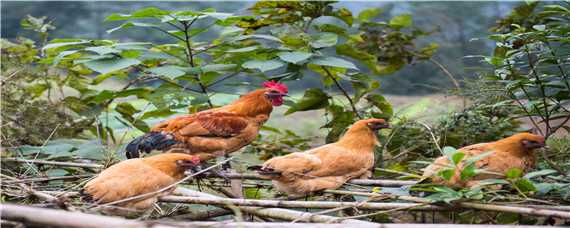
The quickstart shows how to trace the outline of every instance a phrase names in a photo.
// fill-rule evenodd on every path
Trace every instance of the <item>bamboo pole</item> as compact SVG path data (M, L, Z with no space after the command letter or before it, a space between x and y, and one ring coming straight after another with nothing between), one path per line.
M452 206L467 209L474 209L490 211L507 212L520 214L524 214L540 216L550 216L567 219L570 219L570 212L566 211L568 208L564 207L560 208L556 208L548 206L538 205L519 205L515 206L511 205L504 205L486 204L467 202L460 202L452 204L454 205ZM383 197L387 196L386 194L368 193L355 192L335 190L327 190L326 192L341 194L358 195L374 197ZM399 199L421 203L425 203L430 201L423 198L408 196L394 196L395 199Z
M391 180L383 179L353 179L347 182L351 184L362 185L372 186L391 187L399 187L407 185L412 185L416 184L416 181ZM240 179L263 180L267 180L262 178L258 175L254 173L246 173L242 174L236 173L224 173L224 176L230 179ZM219 177L218 175L214 174L209 174L205 177Z
M78 212L67 212L67 211L8 204L0 204L0 212L3 223L10 221L15 221L20 222L26 225L42 227L48 226L57 227L70 227L74 228L97 227L119 227L123 228L135 227L162 228L185 227L194 227L198 228L202 227L215 228L240 228L244 227L253 228L302 228L306 227L325 228L346 228L347 224L302 223L272 223L236 222L232 221L222 222L183 222L154 220L148 221L129 220L124 218L98 215L87 214ZM447 224L381 224L366 222L362 222L354 225L364 228L411 228L423 226L428 226L431 228L479 228L488 227L488 225ZM546 226L530 226L508 225L493 225L494 228L529 228L548 227Z
M83 163L63 162L52 161L38 160L31 160L16 158L2 158L1 161L4 162L8 162L29 163L41 164L59 166L73 167L90 168L103 168L103 165L87 163Z
M239 206L269 207L286 208L299 208L322 209L329 209L341 207L348 207L369 210L388 210L406 207L417 207L413 210L436 211L446 210L445 207L430 205L424 205L416 203L367 203L361 204L361 202L342 202L320 201L296 201L266 200L240 199L218 198L217 199L200 197L165 196L159 199L164 202L179 203L204 204L213 205L227 205L227 204Z
M267 208L244 206L240 206L239 209L245 212L261 217L268 217L276 219L291 221L297 220L298 221L318 223L337 223L339 222L345 224L366 225L375 224L359 220L349 219L344 220L340 218L332 216L322 215L316 215L311 213L292 210L277 208ZM180 195L190 197L198 197L208 199L229 199L210 194L179 187L172 193L175 195ZM224 204L220 206L226 206L229 204Z
M60 210L37 208L25 206L6 204L2 204L0 210L1 218L5 220L18 221L23 223L40 227L44 226L63 227L144 227L148 226L145 223L141 222L114 217L95 215L88 214L77 212L69 212Z
M86 174L82 175L64 176L51 177L37 178L35 178L22 179L16 180L3 182L6 184L24 183L31 182L42 182L58 180L72 180L90 177L94 176L90 174Z

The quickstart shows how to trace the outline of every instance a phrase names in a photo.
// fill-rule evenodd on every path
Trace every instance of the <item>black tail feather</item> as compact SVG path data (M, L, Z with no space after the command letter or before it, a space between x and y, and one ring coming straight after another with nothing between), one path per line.
M141 157L139 152L149 153L153 150L163 150L177 143L170 134L164 134L160 132L151 132L146 134L135 139L128 144L126 148L126 156L128 159Z

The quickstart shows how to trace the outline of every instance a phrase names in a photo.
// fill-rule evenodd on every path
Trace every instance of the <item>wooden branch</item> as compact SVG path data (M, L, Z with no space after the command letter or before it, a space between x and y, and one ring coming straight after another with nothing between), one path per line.
M347 183L358 185L374 186L389 187L399 187L407 185L412 185L416 184L416 181L389 180L385 179L352 179ZM224 173L225 176L230 179L243 179L260 180L264 180L259 175L252 173L246 173L242 174L234 173ZM217 175L209 173L206 177L218 177Z
M291 221L296 221L324 223L338 223L336 222L357 224L358 226L365 225L376 225L376 224L368 222L357 220L347 219L345 220L337 217L324 215L316 215L311 213L292 210L277 208L265 208L257 207L239 206L239 209L245 212L261 217L268 217L276 219ZM219 200L223 200L228 198L221 197L217 196L184 188L178 187L172 194L179 195L184 195L182 196ZM228 205L225 204L221 206Z
M71 167L92 168L103 168L103 165L86 163L82 163L64 162L51 161L39 160L31 160L16 158L2 158L1 161L9 162L28 163L43 164L47 165L62 166Z

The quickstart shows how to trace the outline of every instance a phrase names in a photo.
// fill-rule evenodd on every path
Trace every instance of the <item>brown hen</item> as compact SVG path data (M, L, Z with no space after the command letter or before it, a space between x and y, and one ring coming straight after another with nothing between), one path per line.
M445 156L437 158L434 163L425 168L423 178L431 178L433 183L442 184L452 187L471 187L479 184L481 180L503 178L506 171L513 168L517 168L525 172L533 169L536 163L536 156L534 150L545 146L545 138L541 136L528 133L520 133L494 142L477 144L468 146L458 149L458 151L463 152L465 156L462 161L456 167L453 175L448 182L437 174L443 169L449 168L451 163L449 159ZM477 155L482 155L481 159L474 162L475 168L483 171L466 180L461 180L461 172L467 165L463 162L469 158ZM486 156L481 154L489 152Z
M85 198L98 204L105 204L156 191L175 183L183 178L185 170L198 165L201 162L197 156L179 153L166 153L143 158L125 160L110 167L101 172L98 176L87 183L82 190L81 193ZM152 208L158 197L169 194L175 187L174 185L172 188L160 193L154 194L137 199L115 204L113 208L105 211L114 214L125 214L131 212L140 212Z
M369 119L359 121L352 125L342 138L337 142L329 144L303 152L294 153L283 156L273 158L267 161L260 167L250 167L256 169L260 175L264 178L273 180L273 184L277 190L284 192L293 197L306 195L312 192L328 189L335 189L340 187L347 181L354 178L367 178L371 176L371 169L374 163L374 148L378 143L376 136L374 131L384 128L388 128L386 121L382 119Z

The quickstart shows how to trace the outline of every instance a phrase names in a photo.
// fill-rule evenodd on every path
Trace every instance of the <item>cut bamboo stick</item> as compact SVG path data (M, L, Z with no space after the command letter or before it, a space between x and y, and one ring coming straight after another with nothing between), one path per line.
M286 208L299 208L322 209L329 209L341 207L351 207L368 210L387 210L418 206L412 210L437 211L445 210L448 208L431 205L424 205L416 203L374 203L348 202L314 201L292 201L270 200L238 199L220 198L212 199L214 198L194 197L170 196L164 196L159 199L164 202L179 203L204 204L211 205L227 205L227 204L239 206L269 207Z
M268 217L276 219L291 221L298 221L318 223L335 223L354 224L360 226L375 224L373 223L358 220L350 219L343 220L343 219L337 217L324 215L316 215L311 213L292 210L277 208L266 208L258 207L240 206L239 209L245 212L261 217ZM180 195L190 197L198 197L208 199L229 199L210 194L179 187L172 193L175 195ZM220 206L227 206L227 204L223 204L225 205Z
M347 182L351 184L371 186L394 187L399 187L407 185L413 185L417 182L415 181L390 180L382 179L354 179ZM242 174L234 173L223 174L228 178L231 179L242 179L261 180L265 180L258 175L254 173L246 173ZM205 177L220 177L215 174L210 174Z
M88 214L76 212L69 212L61 210L47 209L16 205L6 204L2 204L0 210L2 219L7 220L23 222L24 224L41 227L49 226L58 227L137 227L147 227L145 223L132 220L128 220L120 218Z
M31 160L16 158L2 158L1 161L9 162L28 163L43 164L48 165L61 166L72 167L93 168L103 168L103 165L87 163L83 163L63 162L52 161L38 160Z
M325 228L347 228L347 224L304 223L273 223L235 222L231 221L225 222L187 222L165 221L148 221L128 220L123 218L88 214L77 212L69 212L61 210L48 209L25 206L6 204L0 206L0 212L3 223L7 221L15 221L20 222L26 225L42 227L50 226L55 227L70 227L75 228L94 227L119 227L123 228L136 227L161 228L186 227L230 228L240 228L244 227L253 228L302 228L306 227ZM431 228L478 228L489 227L485 225L447 224L381 224L366 222L363 222L353 225L364 228L408 228L423 227L427 226ZM494 228L529 228L548 227L546 226L530 226L508 225L493 225Z

